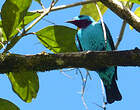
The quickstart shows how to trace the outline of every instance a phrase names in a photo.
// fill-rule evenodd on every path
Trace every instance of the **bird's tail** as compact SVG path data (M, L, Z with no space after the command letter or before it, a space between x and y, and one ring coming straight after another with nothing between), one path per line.
M115 101L119 101L123 98L122 97L117 86L115 78L115 74L112 79L112 81L111 85L107 86L109 85L104 85L107 99L107 102L110 104L114 102Z
M105 89L107 101L109 104L113 103L114 101L118 101L122 99L122 97L120 93L116 83L117 77L117 67L108 67L110 68L105 68L101 70L98 71L99 75L103 82Z

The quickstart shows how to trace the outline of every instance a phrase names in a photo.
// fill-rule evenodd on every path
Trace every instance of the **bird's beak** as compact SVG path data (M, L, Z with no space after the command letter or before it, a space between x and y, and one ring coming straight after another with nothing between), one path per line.
M72 24L77 20L69 20L64 23L72 23Z

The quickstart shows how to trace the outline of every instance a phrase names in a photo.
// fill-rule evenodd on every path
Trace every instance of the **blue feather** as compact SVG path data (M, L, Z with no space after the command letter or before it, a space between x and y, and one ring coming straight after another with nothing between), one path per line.
M107 36L107 45L105 48L105 43L103 30L102 27L101 22L96 22L90 17L85 15L81 15L76 17L71 21L68 22L71 23L75 25L80 28L77 33L75 37L75 40L77 48L80 51L89 51L87 50L96 51L104 51L102 50L110 51L115 49L114 44L112 38L112 37L108 28L105 23L106 34ZM120 93L116 83L117 75L117 67L111 66L113 67L108 67L98 70L97 71L97 72L102 80L105 88L107 98L107 102L109 103L113 103L114 101L118 101L122 99L122 97Z

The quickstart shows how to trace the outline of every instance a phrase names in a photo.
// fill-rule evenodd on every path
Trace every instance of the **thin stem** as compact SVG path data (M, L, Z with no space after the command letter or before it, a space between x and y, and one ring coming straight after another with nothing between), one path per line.
M53 1L55 0L53 0L49 8L47 9L43 9L43 13L32 23L29 27L28 26L26 30L25 28L25 33L28 31L36 24L45 16L50 13L52 8L52 7L57 3Z
M102 15L98 5L97 4L96 2L95 5L96 3L96 7L98 11L101 21L103 31L104 35L105 45L105 49L107 46L107 39L105 26L104 24Z
M127 22L124 20L122 24L121 30L116 44L115 47L116 51L118 47L123 38L124 33ZM126 6L128 5L130 9L131 10L133 6L133 2L131 5L129 1L128 3L127 1ZM130 5L129 6L129 4L130 4Z
M88 110L88 107L86 103L83 95L81 96L83 104L86 110Z
M60 70L60 73L67 77L67 78L72 79L72 77L64 72L61 68Z
M90 80L92 80L92 78L88 70L86 68L87 75L88 75Z
M81 76L82 81L83 83L81 93L82 94L81 97L83 104L86 110L88 110L88 107L85 101L84 96L85 89L87 81L89 74L86 74L86 78L85 79L83 75L82 74L82 73L80 69L78 69Z
M41 3L39 3L43 9L46 9L44 5L43 5L41 1L39 2Z
M83 5L96 2L98 0L86 0L88 1L84 1L71 4L67 5L63 5L54 7L50 10L52 11L56 11L59 10L73 7L81 5ZM32 12L41 13L43 13L43 10L38 10L34 11L30 11ZM48 10L48 9L47 8L47 10Z
M102 88L103 101L102 109L103 108L105 110L106 110L106 105L105 96L105 92L103 82L100 78L100 80Z
M127 22L125 21L123 21L121 29L119 36L119 37L115 46L116 51L119 45L122 40L124 33Z
M102 15L100 10L96 2L96 6L100 17L103 30L104 34L105 46L106 49L107 45L107 38L106 33L105 24L104 24ZM106 110L105 101L105 94L104 90L105 92L102 80L100 78L102 88L103 102L103 107L101 107L105 110Z

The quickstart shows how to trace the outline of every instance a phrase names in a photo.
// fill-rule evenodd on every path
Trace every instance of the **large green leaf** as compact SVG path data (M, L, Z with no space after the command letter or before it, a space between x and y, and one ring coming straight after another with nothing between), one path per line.
M140 4L140 0L118 0L121 1L125 1L135 3Z
M28 12L27 12L26 16L24 18L24 22L21 22L17 28L20 29L24 28L24 27L30 23L35 19L40 16L40 13ZM7 46L5 50L6 51L10 50L13 46L14 48L14 45L23 37L19 36L15 36L14 39L12 36L12 38ZM16 29L12 34L12 35L16 35L18 32ZM4 31L3 34L4 38L6 38L5 33L4 35ZM0 49L2 47L0 44ZM0 21L0 25L1 27L1 23ZM5 40L6 42L6 39Z
M32 100L32 98L36 98L38 92L39 86L39 82L38 77L36 72L30 71L26 71L22 70L24 71L13 73L11 72L7 74L9 79L10 79L12 86L12 87L15 92L20 98L26 102L31 102Z
M91 3L89 4L83 5L82 9L81 7L80 15L87 15L93 17L94 20L97 21L101 18L100 17L97 9L95 3ZM106 12L107 8L107 7L102 4L101 2L97 2L97 6L98 5L100 10L102 14L102 15Z
M1 41L0 45L0 49L3 48L2 44L5 45L7 41L7 39L2 27L2 21L0 19L0 43Z
M6 39L3 29L0 27L0 49L1 49L4 47L2 46L5 45L7 40ZM2 44L3 44L4 45L2 45Z
M5 41L7 41L7 39L2 26L2 21L0 19L0 25L1 35L3 36L1 36L4 42ZM2 40L0 40L1 41L2 43Z
M40 13L28 12L27 12L26 16L24 18L24 22L21 22L18 28L21 29L22 28L33 21L35 19L40 16Z
M20 110L16 105L9 101L4 99L0 98L0 110Z
M20 23L23 19L26 14L27 11L31 4L32 0L6 0L6 1L2 7L1 15L2 19L2 25L7 38L8 39L10 39L13 35L13 34L16 30L16 29Z
M25 28L23 27L27 25L39 16L41 15L39 13L27 12L26 16L24 18L24 22L21 22L18 27L18 29L20 29ZM6 48L5 51L6 52L12 48L13 48L16 43L23 37L20 36L16 36L12 38ZM15 35L19 32L17 30L12 33Z
M140 16L140 7L138 7L134 12L139 18ZM132 31L133 28L130 24L130 28Z
M76 30L65 26L56 25L54 26L49 26L45 28L40 30L41 31L36 32L36 34L41 43L47 48L51 50L51 51L55 53L66 52L73 52L77 51L75 43L75 35L77 31Z

